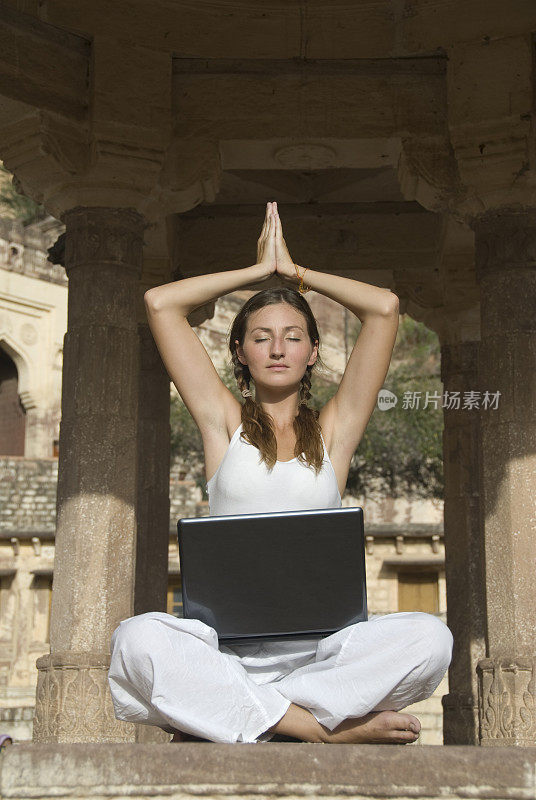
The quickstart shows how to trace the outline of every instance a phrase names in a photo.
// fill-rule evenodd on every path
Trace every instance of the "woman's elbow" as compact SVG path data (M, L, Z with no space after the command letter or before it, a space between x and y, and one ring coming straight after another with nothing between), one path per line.
M148 313L158 311L158 294L157 287L154 287L147 290L144 294L144 301L146 309Z
M393 314L398 315L399 313L399 305L400 307L399 297L393 292L389 291L389 295L385 310L385 313L389 315Z

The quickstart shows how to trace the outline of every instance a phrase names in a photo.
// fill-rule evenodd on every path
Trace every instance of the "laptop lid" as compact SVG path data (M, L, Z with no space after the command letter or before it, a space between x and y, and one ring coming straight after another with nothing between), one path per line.
M214 628L221 643L230 644L327 636L351 624L367 619L367 609L363 512L359 507L269 513L183 518L178 521L178 538L182 580L183 612L185 618L197 618Z

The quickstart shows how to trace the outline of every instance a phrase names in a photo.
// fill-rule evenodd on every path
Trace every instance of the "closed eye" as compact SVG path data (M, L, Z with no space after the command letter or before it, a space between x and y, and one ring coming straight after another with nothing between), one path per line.
M265 341L266 339L264 338L262 339L254 339L255 343ZM289 340L294 341L300 341L300 339L296 338L289 337Z

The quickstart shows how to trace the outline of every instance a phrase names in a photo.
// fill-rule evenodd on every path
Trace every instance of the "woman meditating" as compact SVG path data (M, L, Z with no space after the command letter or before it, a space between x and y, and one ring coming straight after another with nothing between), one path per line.
M164 364L202 434L210 513L218 515L340 507L352 457L363 435L387 373L398 326L398 298L389 290L295 265L286 247L276 203L268 203L257 251L257 263L245 268L188 278L150 289L145 295L149 323ZM422 612L403 612L372 616L324 638L219 646L216 630L199 620L179 618L162 612L148 612L122 621L112 635L109 683L117 719L158 726L174 735L174 742L197 738L220 743L267 742L276 734L307 742L404 744L417 741L421 725L416 717L400 710L433 694L450 664L453 640L450 630L438 617ZM312 371L319 356L320 337L316 322L304 295L309 287L346 307L363 322L336 394L317 412L307 406ZM277 274L282 285L260 291L247 300L233 322L229 343L234 371L244 402L240 404L219 377L207 353L186 318L195 308L228 293L268 279Z

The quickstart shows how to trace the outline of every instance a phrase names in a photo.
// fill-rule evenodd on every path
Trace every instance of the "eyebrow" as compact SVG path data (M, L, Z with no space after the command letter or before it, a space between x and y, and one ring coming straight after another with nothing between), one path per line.
M286 331L293 329L298 329L302 331L303 333L303 328L297 325L289 325L291 326L287 326L283 329ZM272 329L267 327L256 327L250 332L252 333L257 330L267 331L268 332L272 332Z

